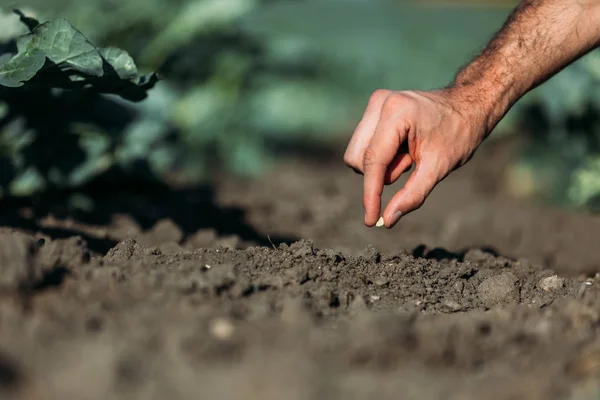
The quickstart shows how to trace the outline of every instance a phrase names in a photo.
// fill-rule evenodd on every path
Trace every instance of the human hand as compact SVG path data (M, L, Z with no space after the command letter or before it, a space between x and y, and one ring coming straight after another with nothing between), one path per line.
M392 228L401 217L421 207L435 186L457 168L465 164L473 155L489 131L488 117L480 103L473 97L454 89L444 89L436 91L425 92L377 90L371 97L365 112L350 141L344 156L344 163L364 176L363 204L365 211L365 224L371 228L382 215L386 228ZM415 163L415 168L405 185L394 196L381 214L381 197L384 186L393 183Z

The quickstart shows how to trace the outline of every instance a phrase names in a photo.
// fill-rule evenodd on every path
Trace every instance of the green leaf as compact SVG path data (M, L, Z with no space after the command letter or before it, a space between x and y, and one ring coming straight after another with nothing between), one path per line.
M125 79L127 80L136 78L138 72L134 61L130 55L125 51L121 49L113 47L109 47L105 48L100 48L99 51L104 60L111 66L114 71L121 79Z
M0 68L1 68L6 64L13 58L13 54L7 53L8 54L4 54L0 55Z
M99 77L103 76L103 59L95 46L86 39L84 35L77 30L66 20L62 18L58 18L53 20L39 25L29 34L20 37L17 41L17 46L19 53L37 49L45 53L47 58L62 69L68 69L89 75Z
M45 54L41 50L33 49L27 52L18 54L12 58L10 55L3 55L0 59L0 84L9 87L19 87L23 85L23 82L27 81L36 75L37 72L43 67L46 60Z
M124 50L114 47L98 48L64 18L59 18L40 24L33 20L24 20L32 28L30 33L20 36L16 41L18 54L10 59L5 56L0 58L0 86L18 87L35 77L35 83L38 87L57 88L72 90L84 90L96 93L115 94L129 101L140 101L147 97L147 91L155 86L159 79L155 73L144 76L138 76L138 69L132 57Z

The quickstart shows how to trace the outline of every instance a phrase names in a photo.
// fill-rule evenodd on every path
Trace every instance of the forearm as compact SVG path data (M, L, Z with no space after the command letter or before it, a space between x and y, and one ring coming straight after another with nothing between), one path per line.
M469 107L477 109L485 119L486 135L491 131L512 106L517 101L525 94L554 75L567 65L598 46L600 42L600 0L524 0L513 12L504 25L478 57L458 74L450 88L462 93ZM480 107L472 107L475 103Z

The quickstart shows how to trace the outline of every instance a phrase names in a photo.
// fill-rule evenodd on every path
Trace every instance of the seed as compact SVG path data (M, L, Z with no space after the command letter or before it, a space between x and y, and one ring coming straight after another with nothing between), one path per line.
M381 218L377 221L376 226L377 227L383 227L384 225L384 221L383 217L379 217Z

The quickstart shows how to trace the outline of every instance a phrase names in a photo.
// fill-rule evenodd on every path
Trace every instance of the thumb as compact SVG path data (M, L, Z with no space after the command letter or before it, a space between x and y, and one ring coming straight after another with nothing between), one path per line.
M418 164L415 170L410 176L403 188L394 195L388 204L383 214L384 221L387 228L393 227L399 220L403 216L420 208L439 181L437 172L434 165L422 162Z

